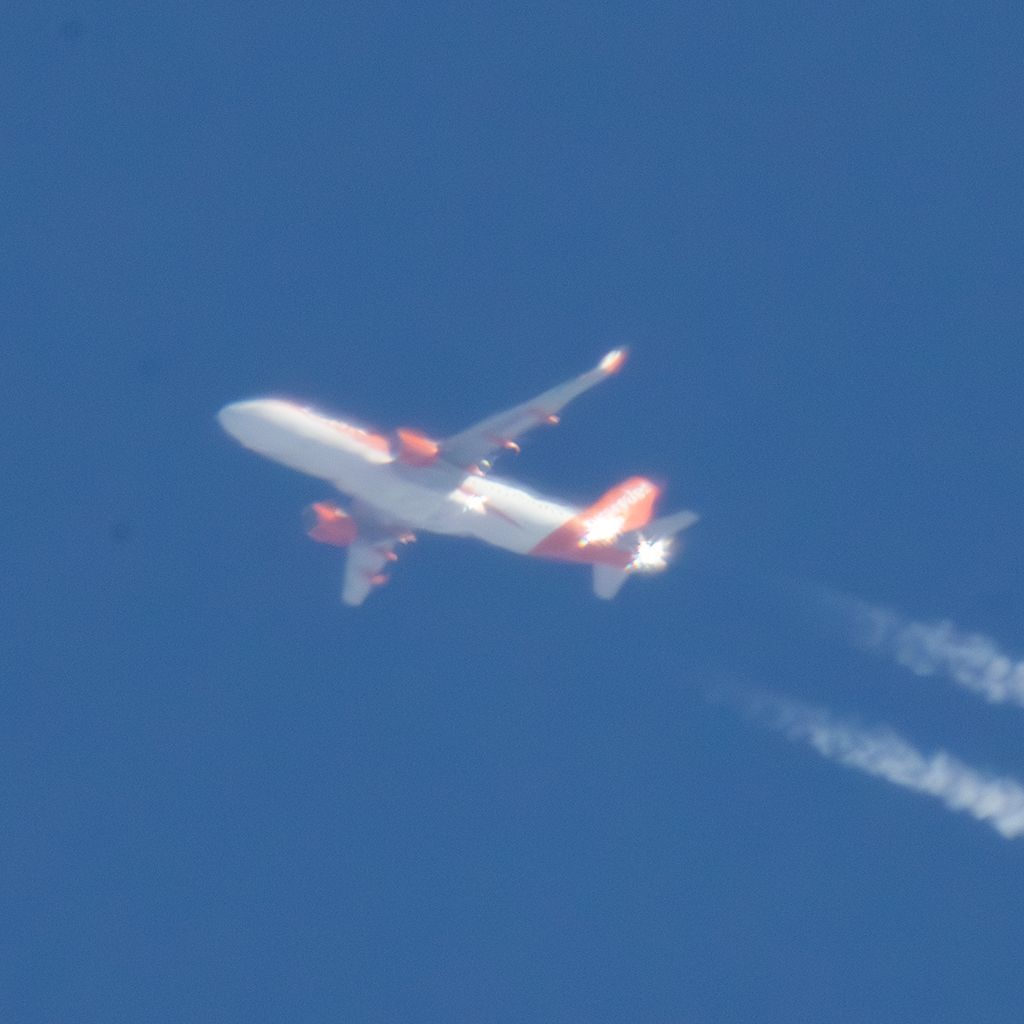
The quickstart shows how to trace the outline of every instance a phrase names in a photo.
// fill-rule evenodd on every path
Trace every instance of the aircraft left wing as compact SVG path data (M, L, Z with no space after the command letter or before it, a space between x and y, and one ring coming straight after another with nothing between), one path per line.
M382 575L382 569L392 560L397 540L383 541L366 541L357 538L348 548L341 596L344 603L351 606L361 605L371 591L387 580Z
M395 549L398 545L414 539L412 534L393 525L386 525L376 517L371 509L356 502L352 511L359 528L359 533L355 540L347 546L347 555L341 596L344 603L351 606L361 605L373 589L387 581L387 577L382 572L389 564L397 560Z
M620 348L608 353L595 368L542 394L534 399L488 418L442 442L439 452L446 460L462 468L476 466L485 469L496 456L507 450L518 450L517 440L529 430L541 424L558 422L558 414L569 402L619 370L625 361L628 349Z

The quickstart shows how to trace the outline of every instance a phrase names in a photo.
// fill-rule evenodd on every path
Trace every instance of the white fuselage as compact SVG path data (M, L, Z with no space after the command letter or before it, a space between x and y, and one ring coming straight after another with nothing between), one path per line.
M579 509L545 498L509 481L478 475L440 460L430 465L410 466L397 460L385 438L328 417L309 408L278 399L261 399L234 403L223 408L218 417L225 430L245 446L280 463L333 484L339 491L370 507L379 518L405 529L474 537L501 548L523 554L531 552L543 540L578 515Z

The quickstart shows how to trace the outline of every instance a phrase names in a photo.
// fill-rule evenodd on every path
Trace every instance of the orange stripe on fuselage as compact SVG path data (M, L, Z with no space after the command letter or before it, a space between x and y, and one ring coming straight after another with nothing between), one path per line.
M276 402L283 406L288 407L325 425L375 451L390 453L391 446L387 437L332 417L311 407L287 400L272 399L271 402Z
M576 516L568 522L545 538L529 552L531 556L561 561L591 564L604 564L624 569L632 560L632 552L607 544L592 544L581 546L580 541L588 529L582 516Z
M326 423L339 432L377 451L389 452L390 445L386 437L351 425L338 420L320 417ZM320 414L313 413L319 417Z

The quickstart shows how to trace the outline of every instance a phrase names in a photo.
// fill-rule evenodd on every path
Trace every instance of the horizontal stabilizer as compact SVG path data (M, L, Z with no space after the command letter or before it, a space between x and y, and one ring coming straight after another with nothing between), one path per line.
M614 566L601 564L593 564L593 589L596 596L609 601L615 597L630 575L628 571Z
M643 532L648 539L653 541L672 537L693 525L701 518L691 510L683 510L660 518L647 525Z
M699 515L689 510L684 510L661 518L647 524L641 529L635 529L629 535L628 542L634 546L632 560L624 568L616 565L595 563L593 567L593 590L598 597L609 600L615 597L630 575L660 571L666 567L673 555L678 555L682 549L679 543L674 540L675 536L698 521Z

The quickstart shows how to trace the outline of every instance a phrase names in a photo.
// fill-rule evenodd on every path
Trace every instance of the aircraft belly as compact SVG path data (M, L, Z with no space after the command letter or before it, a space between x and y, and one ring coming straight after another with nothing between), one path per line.
M459 516L468 526L466 532L488 543L519 553L527 553L546 536L571 517L573 511L522 488L495 478L471 478L465 482L457 500L461 505Z
M447 489L441 489L411 478L405 473L396 472L393 466L366 466L355 467L347 476L337 476L334 481L339 490L361 500L381 512L383 516L409 528L448 532L438 528L447 504Z
M507 522L493 513L476 514L465 511L462 515L471 531L469 535L495 546L518 553L527 553L534 544L532 540L533 532L526 526Z
M383 517L409 528L454 536L474 537L492 545L520 553L528 552L569 517L573 511L520 489L497 481L478 478L453 478L447 473L411 472L392 466L372 466L364 464L344 478L335 477L337 488L379 510Z

